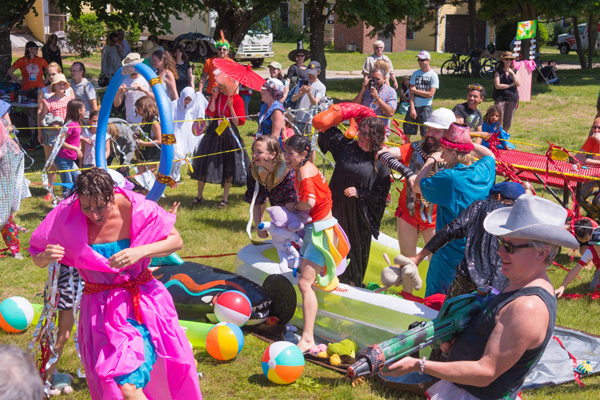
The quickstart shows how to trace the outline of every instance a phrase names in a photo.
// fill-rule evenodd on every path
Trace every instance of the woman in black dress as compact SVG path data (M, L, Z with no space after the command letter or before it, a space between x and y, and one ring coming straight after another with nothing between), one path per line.
M288 55L290 61L295 62L288 69L287 75L284 77L289 83L289 89L288 93L293 93L295 87L303 81L306 85L308 81L307 68L305 64L312 56L310 51L303 49L302 41L299 41L297 45L297 49L291 51Z
M176 80L176 85L179 95L185 87L190 86L194 90L194 80L192 68L188 60L188 56L183 46L179 44L175 49L173 53L178 74L178 78Z
M338 128L332 128L319 135L318 142L319 146L324 153L329 151L333 155L336 165L329 185L332 193L333 207L332 212L348 237L351 247L348 257L350 261L346 270L339 278L341 282L361 286L367 267L371 243L371 236L378 237L380 224L386 205L386 198L389 192L391 183L389 169L376 159L377 152L382 149L385 137L385 125L382 119L371 117L360 122L357 141L346 138Z
M42 48L42 56L47 62L49 64L53 62L57 63L60 66L61 70L63 69L61 53L60 47L58 45L58 38L56 34L51 34Z

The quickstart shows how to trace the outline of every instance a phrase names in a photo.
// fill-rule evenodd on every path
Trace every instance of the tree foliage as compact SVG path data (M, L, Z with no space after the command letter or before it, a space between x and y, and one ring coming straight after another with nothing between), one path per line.
M81 57L87 57L96 49L97 45L101 42L102 38L105 34L105 27L103 23L99 21L95 14L91 13L87 14L83 14L77 19L70 17L68 22L69 28L66 33L66 39L71 48Z

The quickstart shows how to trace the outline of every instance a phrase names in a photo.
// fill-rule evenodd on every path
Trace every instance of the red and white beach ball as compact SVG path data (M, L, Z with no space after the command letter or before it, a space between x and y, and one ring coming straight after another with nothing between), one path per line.
M225 292L219 295L215 301L214 312L216 319L220 322L228 322L236 325L240 327L246 324L251 315L252 309L251 303L248 297L243 292L233 290Z

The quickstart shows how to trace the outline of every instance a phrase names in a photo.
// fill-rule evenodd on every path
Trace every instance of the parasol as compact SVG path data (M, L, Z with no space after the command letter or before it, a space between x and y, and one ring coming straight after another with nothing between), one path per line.
M237 81L242 85L254 90L260 91L265 81L265 80L253 71L250 65L242 65L230 60L218 58L214 58L213 61L214 65L224 74Z

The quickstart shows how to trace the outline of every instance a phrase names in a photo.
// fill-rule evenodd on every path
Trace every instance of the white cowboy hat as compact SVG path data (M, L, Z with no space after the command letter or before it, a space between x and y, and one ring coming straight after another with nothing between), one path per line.
M122 61L122 65L124 66L128 64L136 64L142 62L143 60L140 54L138 53L129 53Z
M546 199L531 195L524 194L516 200L514 206L495 210L488 215L484 221L484 229L492 235L509 238L533 240L566 247L573 249L578 249L579 245L574 235L564 228L568 212L562 207Z
M150 40L145 40L139 50L140 55L141 54L145 54L149 53L151 54L158 50L159 50L159 45Z
M427 120L423 125L429 126L436 129L448 129L452 123L456 123L456 117L454 113L450 110L446 108L438 108L432 112Z

